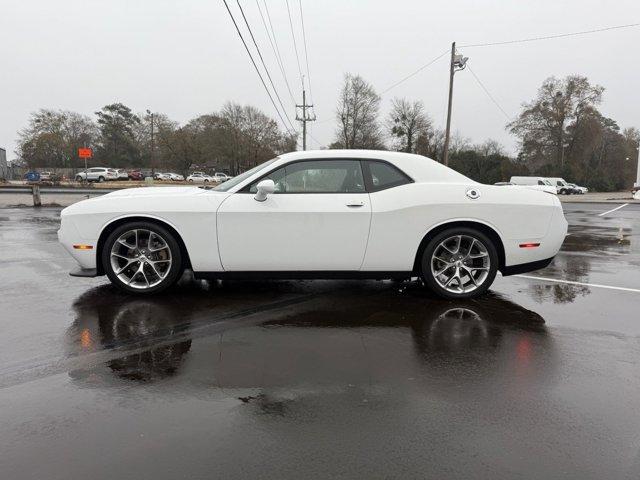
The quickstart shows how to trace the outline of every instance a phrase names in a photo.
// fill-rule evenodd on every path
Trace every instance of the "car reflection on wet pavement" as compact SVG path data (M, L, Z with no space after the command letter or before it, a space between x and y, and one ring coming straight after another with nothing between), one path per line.
M187 288L160 299L123 297L109 286L100 287L82 296L73 306L78 316L69 331L70 349L118 351L118 357L95 369L71 371L71 377L80 380L90 377L92 382L113 382L112 374L119 378L148 381L176 374L185 355L189 352L193 335L211 335L214 329L220 330L220 323L225 323L220 340L207 351L210 373L219 386L240 388L259 385L263 388L313 382L317 375L334 377L334 372L354 383L371 382L373 373L382 372L392 380L407 373L387 371L390 365L387 355L367 355L367 344L392 335L402 347L410 339L410 349L406 349L420 366L458 376L472 363L477 377L513 374L511 368L521 369L534 360L547 364L551 353L542 317L494 294L475 300L450 302L433 299L417 282L402 286L400 291L388 284L370 285L367 289L351 291L347 285L340 291L269 303L245 313L251 324L227 324L210 301L182 303L184 296L197 290ZM269 343L229 344L223 337L233 338L233 330L239 327L253 328L257 336L267 335ZM235 293L252 291L252 284L237 282L219 292L218 299L231 289ZM322 364L322 371L307 365L309 361ZM280 282L274 289L286 290L286 282ZM482 376L478 358L487 364ZM376 361L382 363L384 368L371 368ZM463 369L459 372L445 372L451 368ZM422 377L426 372L412 372Z
M550 267L529 277L498 278L490 294L476 300L448 301L436 299L417 282L203 282L185 278L178 288L162 296L141 298L119 293L102 279L73 280L64 273L73 266L55 243L56 210L7 210L0 219L0 248L12 255L4 255L0 384L0 463L4 478L518 478L638 478L640 474L640 373L640 324L637 313L640 296L640 209L624 209L604 218L596 206L572 205L566 212L571 231L562 252Z

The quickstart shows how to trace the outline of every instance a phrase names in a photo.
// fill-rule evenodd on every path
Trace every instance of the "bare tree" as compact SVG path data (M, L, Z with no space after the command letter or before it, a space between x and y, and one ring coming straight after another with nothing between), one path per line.
M428 136L432 127L431 122L424 110L424 104L420 101L412 101L402 98L394 98L392 101L391 111L389 112L386 124L387 133L391 136L394 149L400 151L411 153L415 153L417 148L417 140L421 135Z
M225 105L220 113L221 124L224 138L222 155L228 164L230 172L234 175L247 168L251 167L276 155L283 152L282 148L289 150L295 145L295 139L290 138L279 130L277 122L253 106L243 106L230 102Z
M31 114L28 126L19 132L18 148L17 155L30 166L57 168L64 167L73 167L78 164L74 162L77 158L77 148L94 145L97 135L97 128L90 118L75 112L58 110L48 110L42 109Z
M383 144L377 118L379 112L380 98L373 87L361 77L357 75L346 74L340 96L336 115L339 126L336 132L336 140L332 146L336 148L356 149L360 148L367 149L383 148Z
M582 122L597 113L596 107L602 100L603 87L591 85L586 77L578 76L569 76L562 80L552 77L545 80L539 90L536 98L531 102L523 104L524 108L516 120L507 125L508 129L520 139L522 147L522 156L535 167L550 163L557 165L563 163L565 157L574 147L575 131L580 128Z

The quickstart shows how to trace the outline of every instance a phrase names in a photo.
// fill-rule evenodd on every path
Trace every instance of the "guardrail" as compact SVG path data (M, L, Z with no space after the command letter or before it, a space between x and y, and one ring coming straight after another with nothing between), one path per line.
M0 194L9 194L22 193L31 194L33 198L33 206L37 207L41 206L41 194L49 194L53 193L58 194L89 194L100 195L116 191L121 189L110 189L102 188L98 189L86 188L47 187L42 187L38 185L28 185L26 186L4 186L0 187Z
M19 193L32 193L34 189L38 189L42 193L71 194L99 194L108 193L120 190L122 190L117 188L115 189L102 188L98 189L87 188L59 187L45 187L37 185L32 185L28 186L15 186L10 187L6 186L0 186L0 194Z

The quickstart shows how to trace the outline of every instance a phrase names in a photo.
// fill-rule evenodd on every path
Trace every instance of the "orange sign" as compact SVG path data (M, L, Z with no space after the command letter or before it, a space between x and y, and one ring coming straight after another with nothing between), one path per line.
M83 158L84 159L88 158L92 158L92 149L90 148L79 148L78 150L78 154L79 158Z

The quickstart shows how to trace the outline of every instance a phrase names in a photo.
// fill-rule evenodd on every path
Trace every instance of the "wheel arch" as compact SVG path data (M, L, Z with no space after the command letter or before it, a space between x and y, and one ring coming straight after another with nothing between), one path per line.
M142 221L156 224L168 230L175 238L179 245L184 264L184 268L192 269L190 258L185 244L181 236L173 225L164 220L154 216L136 215L115 218L105 225L100 233L97 244L96 253L96 266L98 275L104 275L105 273L101 260L102 256L102 250L109 235L118 227L127 223Z
M504 244L500 235L494 227L477 220L455 220L442 223L435 226L424 235L417 249L414 261L413 271L417 273L420 272L421 260L422 255L429 241L441 232L450 228L463 227L476 229L487 236L493 242L498 254L498 270L502 270L505 265L505 251Z

